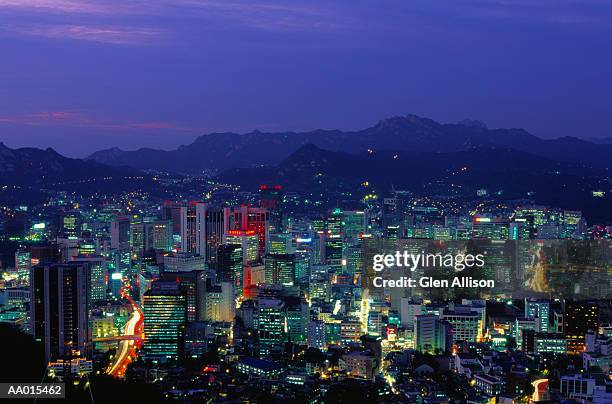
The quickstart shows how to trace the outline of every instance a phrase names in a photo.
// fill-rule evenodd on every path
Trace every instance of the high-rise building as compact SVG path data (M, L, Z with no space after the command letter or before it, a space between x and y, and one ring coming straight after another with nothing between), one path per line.
M260 207L266 209L268 215L267 220L268 229L271 231L279 231L283 228L282 215L282 209L283 197L282 188L279 184L272 187L263 184L260 188Z
M143 299L144 331L144 341L142 353L144 359L157 363L177 360L182 353L185 323L187 318L187 299L184 292L176 281L156 281L151 284L151 289L144 294Z
M206 265L205 258L200 255L192 253L174 253L163 256L163 260L164 266L164 271L169 272L178 272L200 270L206 270Z
M125 216L117 216L111 220L111 248L115 249L126 250L130 250L130 230L131 226L130 219Z
M269 298L270 299L259 299L257 310L254 317L254 327L258 334L260 346L260 353L267 353L272 346L283 343L285 339L285 328L286 320L284 310L284 304L281 300Z
M295 256L292 254L266 254L264 262L265 266L266 280L266 284L279 284L285 286L293 286L295 282Z
M91 270L88 263L80 262L72 262L64 264L51 264L35 266L30 271L30 289L31 303L30 312L31 330L35 339L42 342L45 348L45 357L47 362L69 356L76 352L83 356L89 356L91 352L91 341L88 318L90 307L89 293L91 278Z
M98 255L80 255L73 257L73 262L87 263L89 264L91 277L89 295L90 302L93 306L106 299L107 285L106 278L108 274L107 271L107 263L105 257Z
M453 342L453 335L452 326L449 322L440 320L438 316L430 314L424 314L414 316L414 327L415 349L419 351L432 353L443 352L447 352L451 350Z
M584 351L585 347L585 336L588 331L594 331L598 330L599 322L599 308L596 302L564 300L564 314L563 318L564 322L564 331L567 341L567 353L579 353Z
M242 295L245 286L244 279L244 265L243 261L242 248L240 245L230 244L222 244L218 246L217 259L217 276L219 282L229 282L234 284L236 292L238 296Z
M260 243L258 234L253 230L228 230L224 237L223 244L232 245L239 245L242 249L243 262L245 266L254 264L254 263L258 262L260 257L259 250Z
M229 282L220 282L219 284L213 285L211 284L207 285L205 310L206 312L205 321L223 322L231 322L234 320L236 303L235 302L235 289L233 284Z
M180 289L185 296L186 300L186 317L187 321L193 321L204 320L206 315L206 275L205 270L176 271L171 272L167 271L162 272L160 279L165 281L178 283Z
M259 208L243 205L239 207L225 208L224 211L224 235L231 234L232 231L243 231L254 232L258 237L258 256L262 258L265 253L267 234L268 229L266 224L267 220L267 213L265 208Z
M173 243L173 222L170 220L157 220L151 223L152 228L150 229L151 233L151 237L152 245L148 247L157 250L161 250L165 252L168 252L172 251Z
M163 204L161 208L161 216L162 220L168 221L172 221L172 234L177 234L178 236L181 232L181 203L167 200Z
M224 228L224 217L222 209L212 207L207 204L193 201L186 205L181 207L181 248L183 252L187 252L199 254L205 258L208 263L214 261L218 245L221 245Z
M449 322L452 326L454 339L458 341L473 342L477 342L481 329L481 321L480 314L467 309L459 308L455 310L444 309L441 315L441 319Z
M549 332L549 316L550 302L543 300L535 300L525 299L525 318L536 319L538 320L538 327L537 331L543 333Z
M324 350L326 347L325 322L317 320L313 320L308 324L307 339L307 343L308 347L312 347Z

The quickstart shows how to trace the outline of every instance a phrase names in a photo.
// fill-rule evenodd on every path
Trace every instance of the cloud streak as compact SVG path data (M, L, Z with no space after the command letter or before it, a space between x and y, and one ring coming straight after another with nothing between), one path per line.
M38 111L26 114L10 116L0 116L0 124L36 126L50 126L93 129L115 131L149 131L156 132L160 131L171 132L202 133L206 128L186 126L172 122L156 121L142 121L124 120L112 121L96 118L84 112L75 110L54 110L52 111Z

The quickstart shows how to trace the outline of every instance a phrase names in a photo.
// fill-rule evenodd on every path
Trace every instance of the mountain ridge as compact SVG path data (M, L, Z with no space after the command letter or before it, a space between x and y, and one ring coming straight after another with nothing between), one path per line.
M197 172L204 170L223 170L231 168L278 164L305 144L314 144L324 150L358 153L372 149L377 150L388 149L423 152L452 152L464 150L480 145L505 147L560 161L612 168L609 157L612 153L612 145L598 144L572 137L564 137L556 139L542 139L520 128L500 129L489 129L482 121L466 120L456 123L440 123L431 119L409 114L404 116L395 116L380 120L374 125L361 130L347 131L318 129L304 132L271 132L253 131L241 134L230 132L217 132L199 136L191 143L168 151L149 148L142 148L132 151L124 151L118 148L104 149L85 158L109 165L131 166L141 169L155 169L168 171Z

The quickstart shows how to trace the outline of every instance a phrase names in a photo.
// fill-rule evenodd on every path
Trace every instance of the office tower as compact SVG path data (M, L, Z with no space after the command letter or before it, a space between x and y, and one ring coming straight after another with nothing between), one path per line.
M165 252L169 252L172 251L173 243L173 224L171 220L157 220L152 223L152 248L156 250L161 250Z
M91 344L88 319L90 307L89 295L91 275L89 264L81 262L72 262L64 264L51 264L35 266L30 271L30 287L31 303L30 312L31 330L35 339L42 342L45 347L45 360L48 361L69 356L78 351L82 356L89 356L91 352Z
M456 341L477 342L480 335L481 327L481 319L479 313L469 310L469 308L458 307L454 310L448 309L444 309L440 316L442 320L448 321L451 325L453 330L453 336Z
M564 300L564 331L567 341L567 353L577 353L584 352L585 344L585 336L588 331L594 331L598 330L599 322L599 308L596 302Z
M268 216L267 221L268 229L271 231L280 231L282 228L282 209L283 197L282 188L279 184L272 187L263 184L260 188L260 207L266 209Z
M204 320L206 315L206 274L204 270L188 270L186 271L175 271L171 272L165 271L161 274L160 279L164 281L178 283L180 288L186 299L186 317L187 321L191 321Z
M130 230L131 226L130 219L124 216L117 216L111 220L111 248L116 249L129 251L130 247Z
M218 246L217 259L217 276L219 282L231 282L235 287L237 296L241 296L245 287L244 276L244 265L243 261L242 248L240 245L230 244L222 244Z
M266 250L268 254L287 254L293 252L292 239L290 232L275 232L273 233L269 233L267 241L268 243L267 250Z
M288 341L298 344L306 343L309 317L309 308L307 302L302 298L290 298L286 299L286 305L285 314L286 312L287 336Z
M223 223L224 219L223 210L212 207L204 203L194 201L181 208L181 251L199 254L205 258L208 263L214 261L217 247L221 243L224 229Z
M181 205L179 202L171 201L164 201L164 202L161 208L161 216L162 220L167 221L172 221L172 233L177 235L181 234Z
M366 233L366 216L364 211L343 211L343 236L347 239L357 240Z
M165 362L178 360L182 352L185 324L187 317L187 299L184 293L180 288L180 284L175 281L156 281L151 284L151 289L143 295L144 334L145 336L142 353L144 359L154 362Z
M543 333L549 332L549 314L550 304L548 301L540 300L535 300L525 299L525 303L524 314L525 318L533 319L537 319L539 325L537 331Z
M410 329L414 329L415 318L417 315L421 315L426 314L426 309L422 302L412 300L408 298L401 298L400 305L400 319L401 325L405 328Z
M285 286L293 286L295 281L295 256L292 254L267 254L264 261L266 277L266 284L279 284Z
M80 213L76 211L72 211L64 213L61 217L60 227L60 231L59 236L65 238L76 238L80 236L81 227L82 223L82 219Z
M208 206L208 204L204 214L204 230L205 232L204 236L205 248L206 250L204 254L208 262L216 262L217 257L216 256L218 246L222 244L224 232L224 212L223 208Z
M18 249L15 253L15 271L17 274L20 283L26 283L29 279L29 275L32 264L31 263L31 252L25 249Z
M236 305L235 300L235 289L233 284L229 282L221 282L215 285L208 283L205 297L206 301L205 306L205 321L224 322L233 322L235 315L235 309Z
M453 330L452 326L449 322L440 320L437 315L427 314L414 316L414 327L415 349L419 351L432 353L441 352L447 352L451 350L453 343Z
M164 271L169 272L176 272L200 270L206 270L206 262L204 257L197 254L180 252L182 253L174 253L168 254L163 257Z
M241 246L242 250L243 262L245 266L258 262L260 256L259 253L259 237L255 231L251 230L228 230L224 237L223 243L229 245L237 245Z
M106 299L107 285L106 278L108 274L107 271L107 263L105 257L98 255L79 255L72 258L74 262L89 264L91 277L89 295L90 304L94 306Z
M284 304L281 300L269 298L267 299L258 299L258 306L254 318L254 327L257 332L260 345L260 353L267 354L272 346L282 344L285 340L285 321Z
M319 348L317 349L323 350L327 347L325 331L326 329L324 321L314 320L308 323L307 339L307 343L308 347Z
M204 233L201 228L201 220L197 220L203 217L205 210L205 204L194 201L180 207L180 225L181 247L181 251L185 253L199 254L203 249L204 237Z
M263 257L265 253L267 233L266 217L267 215L265 208L259 208L243 205L239 207L225 208L224 211L224 235L230 234L233 231L243 231L254 232L258 237L258 251L259 257Z

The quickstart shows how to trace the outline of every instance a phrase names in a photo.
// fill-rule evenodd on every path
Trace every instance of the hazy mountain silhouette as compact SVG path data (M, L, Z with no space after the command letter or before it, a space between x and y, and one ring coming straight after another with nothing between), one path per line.
M214 133L200 136L192 143L171 151L167 151L145 148L133 151L125 151L115 148L95 152L87 158L107 165L157 169L171 171L196 172L209 169L222 170L228 168L278 164L302 146L312 144L326 150L359 153L368 150L397 150L417 152L454 152L466 150L478 146L500 146L563 162L569 162L609 168L612 164L612 145L595 143L572 137L553 139L541 139L521 129L490 129L480 121L466 120L456 124L442 124L433 120L412 115L383 119L372 127L357 131L347 132L336 130L320 130L298 133L293 132L267 133L256 131L244 134L228 133Z

